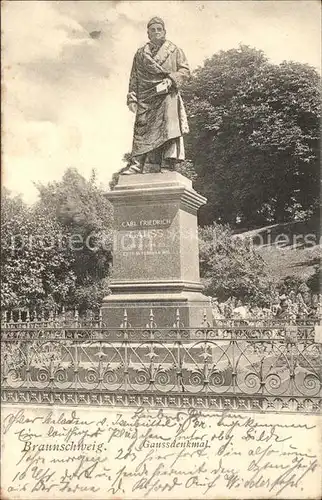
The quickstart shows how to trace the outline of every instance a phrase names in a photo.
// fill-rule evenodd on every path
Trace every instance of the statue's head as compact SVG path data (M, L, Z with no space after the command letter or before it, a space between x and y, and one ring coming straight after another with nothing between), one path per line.
M154 17L148 22L147 27L148 37L150 41L156 45L159 45L163 43L165 39L166 33L164 21L160 18L158 17Z

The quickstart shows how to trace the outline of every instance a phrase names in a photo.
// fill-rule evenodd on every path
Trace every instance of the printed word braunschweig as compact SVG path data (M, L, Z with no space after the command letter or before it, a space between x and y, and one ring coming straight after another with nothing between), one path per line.
M22 450L22 452L36 451L40 452L45 451L94 451L99 453L102 451L104 443L96 443L96 441L91 444L79 443L75 443L73 440L69 443L63 443L57 444L59 443L49 444L34 444L30 441L26 441Z

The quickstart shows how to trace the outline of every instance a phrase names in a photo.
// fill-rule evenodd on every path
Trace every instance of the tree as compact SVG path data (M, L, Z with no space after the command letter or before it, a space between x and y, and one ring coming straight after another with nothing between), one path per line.
M57 306L74 307L81 309L98 307L103 297L109 293L108 284L109 268L112 256L112 208L103 190L96 186L94 174L88 182L76 170L68 169L61 181L38 186L41 200L31 206L26 205L20 196L13 196L4 188L2 195L1 225L2 229L1 273L2 284L1 291L2 306L8 309L29 307L35 309Z
M253 305L268 305L274 289L274 285L270 278L267 267L263 260L253 247L250 240L245 240L239 237L234 237L232 231L228 225L223 226L219 224L213 223L213 225L199 228L199 237L200 267L201 277L204 283L205 293L210 296L217 297L219 301L224 301L231 297Z
M188 178L194 182L197 178L197 174L194 167L193 162L190 160L185 160L177 163L176 167L176 171Z
M75 291L68 297L68 302L81 308L95 307L99 305L103 297L108 293L108 280L109 270L112 258L112 217L113 213L112 206L108 200L104 191L96 185L94 174L88 182L74 169L67 169L61 181L50 183L46 186L38 184L40 197L39 208L47 207L62 227L64 236L64 240L72 256L72 269L76 276Z
M19 196L12 196L8 190L3 189L1 203L1 223L2 235L1 264L1 302L4 309L24 308L25 307L34 308L50 306L65 303L70 295L75 290L76 276L73 270L73 256L67 247L58 249L57 243L61 236L61 226L46 207L28 207Z
M193 161L197 176L195 188L208 198L208 203L200 212L200 221L203 226L215 220L235 226L238 220L244 228L269 222L282 222L292 219L295 215L304 217L317 210L319 195L319 125L320 121L319 76L315 69L305 64L287 62L277 65L269 63L262 51L244 45L236 49L221 51L205 61L204 65L196 70L191 81L184 90L184 97L187 108L191 133L186 137L187 157Z
M317 263L314 267L314 272L309 279L308 278L307 284L311 291L315 293L320 293L322 292L321 283L321 265Z

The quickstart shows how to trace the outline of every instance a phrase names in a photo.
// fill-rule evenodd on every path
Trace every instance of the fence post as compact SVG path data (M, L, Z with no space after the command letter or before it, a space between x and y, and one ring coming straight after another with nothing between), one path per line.
M2 311L1 314L1 321L2 323L4 328L6 328L7 324L7 311L5 310L6 311Z
M28 329L30 325L30 311L28 307L26 314L26 328Z

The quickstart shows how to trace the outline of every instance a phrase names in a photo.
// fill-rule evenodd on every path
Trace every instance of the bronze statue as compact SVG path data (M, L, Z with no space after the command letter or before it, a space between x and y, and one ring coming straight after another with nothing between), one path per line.
M183 134L189 131L184 105L180 93L180 87L190 76L189 66L183 51L165 38L166 34L164 21L160 18L154 17L148 22L147 29L149 42L139 48L134 57L130 78L127 104L130 110L136 114L134 129L131 159L121 173L128 174L142 173L151 167L154 171L175 170L176 163L184 160L184 151Z

